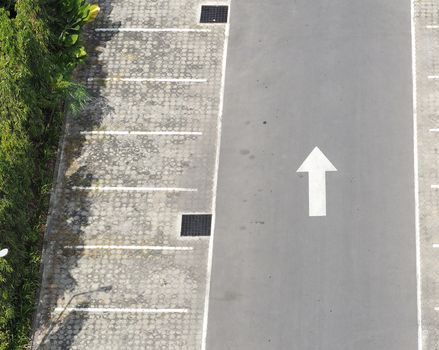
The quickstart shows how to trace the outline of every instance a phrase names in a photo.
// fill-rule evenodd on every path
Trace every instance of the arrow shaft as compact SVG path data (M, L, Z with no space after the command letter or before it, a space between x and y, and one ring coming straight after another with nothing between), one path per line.
M326 216L326 172L311 172L308 174L309 178L309 216Z

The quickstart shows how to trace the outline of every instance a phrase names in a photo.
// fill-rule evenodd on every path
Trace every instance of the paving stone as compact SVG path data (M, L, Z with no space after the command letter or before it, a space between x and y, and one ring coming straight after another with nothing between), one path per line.
M110 250L75 250L66 248L58 250L59 256L55 264L53 273L55 282L50 286L51 292L57 290L56 304L51 307L67 307L69 299L74 298L73 305L79 305L86 304L91 307L133 308L183 309L187 308L201 312L202 299L205 280L205 269L197 268L199 261L205 261L207 251L204 246L190 252L184 251L156 251L152 250L138 251ZM92 292L104 287L112 288L107 292Z
M184 314L164 314L160 315L152 314L85 314L78 312L72 312L58 320L56 327L52 330L50 338L48 337L40 348L41 350L54 349L69 349L73 350L92 349L100 350L117 349L143 350L148 349L171 350L189 350L197 348L201 340L197 335L197 328L193 327L202 321L202 314L198 313ZM103 330L96 333L96 329Z
M202 180L207 179L206 174L213 172L214 160L210 154L198 151L205 148L207 139L199 136L91 136L84 139L80 138L69 139L67 146L76 149L81 149L80 153L70 154L68 160L70 165L66 173L66 184L72 186L79 183L83 179L88 178L90 185L113 186L138 186L167 187L192 187L196 179L196 188L203 193L207 193L212 187L211 178L207 183ZM79 143L83 147L74 147Z
M439 25L439 3L435 1L414 1L414 7L416 39L417 110L418 123L417 128L418 137L419 181L420 238L421 268L421 279L422 299L421 303L423 339L423 350L434 350L439 349L439 313L433 309L439 305L439 271L437 267L439 263L439 250L432 247L432 243L439 243L439 191L430 188L431 184L439 184L439 134L430 132L429 129L439 127L439 81L427 79L429 75L439 75L439 30L426 28L427 25Z
M195 212L210 211L210 202L197 200L198 194L189 193L135 193L131 192L121 193L105 193L95 192L91 193L71 192L63 195L62 200L59 204L59 213L52 217L57 226L50 232L51 238L61 246L75 244L80 245L84 243L95 245L97 244L110 245L186 245L185 241L180 239L179 235L182 212ZM191 239L192 244L198 244L198 240ZM202 203L198 206L194 206L196 202ZM202 240L203 244L207 244L207 240Z
M218 49L224 42L223 32L214 31L201 33L161 32L143 33L130 32L108 33L92 32L91 44L103 40L108 43L104 46L94 46L89 53L87 71L89 75L98 77L102 74L110 76L122 77L179 78L207 78L221 64L222 56ZM118 57L114 56L113 52L118 52ZM205 62L211 62L207 66Z
M101 16L98 17L96 24L99 27L106 26L110 23L115 24L124 24L131 27L166 28L191 28L199 26L201 2L192 0L170 0L166 1L156 0L145 1L131 0L106 0L99 3L102 10Z
M201 2L190 0L147 1L133 0L107 0L100 3L102 11L97 20L86 32L87 62L76 71L77 79L87 86L91 99L80 114L67 116L65 135L58 170L58 179L52 196L49 221L44 243L43 275L32 349L113 349L178 349L201 349L209 238L180 238L181 213L211 213L215 165L225 25L206 26L198 24ZM209 32L98 32L96 28L131 28L135 27L209 29ZM82 131L146 131L198 132L202 135L85 135ZM125 188L138 186L168 188L179 187L197 189L192 192L161 191L129 191ZM126 78L206 79L201 82L120 81ZM143 246L190 247L192 250L132 250ZM146 313L145 309L184 309L182 313ZM100 191L101 186L125 187L120 191ZM90 312L96 308L106 312ZM145 310L131 313L126 310Z

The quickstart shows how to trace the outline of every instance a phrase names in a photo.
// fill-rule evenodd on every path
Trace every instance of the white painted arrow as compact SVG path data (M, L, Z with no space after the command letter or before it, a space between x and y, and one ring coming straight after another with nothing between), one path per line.
M309 216L326 216L326 172L333 171L338 171L317 146L315 147L296 172L308 172L309 184Z

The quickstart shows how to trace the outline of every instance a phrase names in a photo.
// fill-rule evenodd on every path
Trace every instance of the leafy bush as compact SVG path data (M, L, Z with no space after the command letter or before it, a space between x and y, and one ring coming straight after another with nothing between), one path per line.
M83 0L51 0L46 2L42 0L0 0L0 248L9 247L9 256L0 259L0 350L13 349L24 349L28 344L32 317L35 307L35 293L38 287L41 244L48 203L49 191L59 134L63 118L62 112L67 98L73 105L81 102L85 95L83 87L71 81L72 70L84 59L85 51L80 39L81 27L94 18L99 10L98 6L88 4Z

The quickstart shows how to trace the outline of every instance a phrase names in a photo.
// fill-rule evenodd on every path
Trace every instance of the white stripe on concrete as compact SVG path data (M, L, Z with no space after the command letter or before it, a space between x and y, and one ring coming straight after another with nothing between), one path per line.
M435 248L439 248L439 244L436 244L436 243L432 245L434 249Z
M193 247L187 247L181 246L183 247L173 246L127 246L119 245L121 246L115 245L78 245L76 246L65 246L64 249L83 250L144 250L167 251L189 251L193 250Z
M414 163L414 187L415 213L415 239L416 261L416 278L417 300L417 344L418 350L423 350L422 310L422 291L421 272L420 229L419 195L419 180L418 171L419 167L418 154L418 136L417 128L418 124L417 119L417 88L416 59L416 36L415 13L415 0L411 0L411 42L412 64L412 78L413 122L413 139L414 155L413 159Z
M125 78L111 77L103 78L95 77L94 77L87 78L87 81L112 81L135 82L151 82L174 83L203 83L207 82L207 79L202 79L180 78Z
M431 132L439 132L439 128L433 128L428 130Z
M177 131L123 131L109 130L104 131L80 131L80 135L122 135L145 136L187 136L185 135L192 136L198 136L202 135L202 132Z
M209 29L204 29L184 28L96 28L95 31L98 32L184 32L182 33L189 32L211 32L211 30Z
M439 185L433 184L432 186L431 184L431 189L439 189Z
M203 323L201 345L201 350L206 350L207 344L207 333L208 327L209 305L210 299L211 279L213 256L213 247L215 230L216 212L217 191L218 185L218 178L219 164L221 141L222 123L224 99L225 83L226 69L228 45L230 30L230 21L228 21L225 27L225 36L223 46L222 69L219 106L217 121L217 139L215 161L215 168L212 195L212 224L211 235L209 241L208 260L207 264L206 283L206 288L204 305ZM228 1L229 9L228 18L230 18L231 2L232 1Z
M58 307L53 311L58 312L62 312L66 311L71 312L97 313L156 313L154 314L163 313L187 313L189 309L155 309L133 308L105 308L83 307L85 308L79 307L68 307L66 308L62 307Z
M429 29L439 29L439 25L427 25L426 28Z
M439 79L439 75L429 75L428 78L430 80L438 80Z
M105 186L72 186L71 189L73 190L96 191L106 192L113 191L137 192L196 192L198 189L189 188L155 187L127 187L121 186L117 187Z

